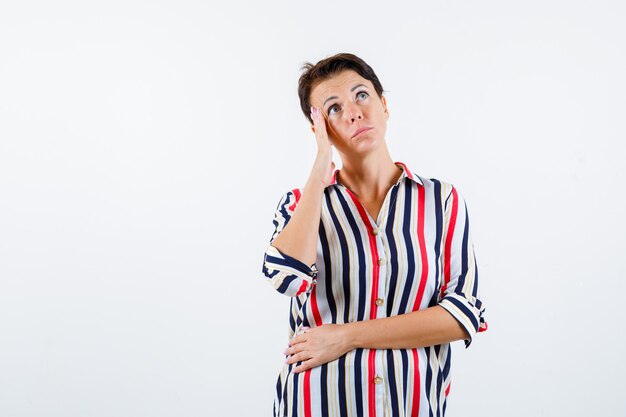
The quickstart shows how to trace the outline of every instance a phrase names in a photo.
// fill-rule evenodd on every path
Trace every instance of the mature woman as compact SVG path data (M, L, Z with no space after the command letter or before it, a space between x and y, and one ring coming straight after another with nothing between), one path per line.
M302 109L312 125L318 151L306 185L284 193L275 212L275 229L264 257L262 272L277 291L291 297L287 359L277 380L273 416L444 416L450 387L451 341L464 340L467 349L476 333L487 329L483 304L479 298L478 271L470 232L467 206L461 193L450 183L417 175L405 163L392 161L384 139L389 113L381 84L371 67L357 56L343 53L327 58L314 65L307 63L300 78L298 90ZM341 157L343 169L337 171L331 157L333 145Z

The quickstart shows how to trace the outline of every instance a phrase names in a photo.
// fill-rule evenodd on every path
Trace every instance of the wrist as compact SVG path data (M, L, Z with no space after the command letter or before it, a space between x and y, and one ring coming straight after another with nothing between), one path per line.
M308 180L304 188L307 189L312 189L316 191L323 192L326 187L325 183L322 177L318 177L318 176L313 174L311 175L310 175Z
M350 351L355 349L358 347L357 334L357 322L351 322L349 323L345 323L341 325L343 332L343 338L344 344L346 351Z

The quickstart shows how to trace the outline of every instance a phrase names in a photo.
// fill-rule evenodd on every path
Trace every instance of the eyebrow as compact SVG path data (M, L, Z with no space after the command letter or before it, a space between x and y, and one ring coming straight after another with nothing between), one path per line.
M328 97L324 102L322 107L325 107L326 103L330 100L339 98L336 96L330 96L332 97ZM358 84L351 88L351 92L358 88L359 87L366 87L367 89L367 86L363 84Z

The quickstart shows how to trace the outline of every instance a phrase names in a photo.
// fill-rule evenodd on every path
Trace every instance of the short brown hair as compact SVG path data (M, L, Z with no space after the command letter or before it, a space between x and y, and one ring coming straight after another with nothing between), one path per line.
M312 125L313 121L310 116L310 94L315 85L344 70L353 70L372 83L377 94L380 98L384 91L382 86L378 78L372 68L364 61L356 55L348 53L338 53L313 64L306 62L300 69L304 71L301 75L298 82L298 92L301 109Z

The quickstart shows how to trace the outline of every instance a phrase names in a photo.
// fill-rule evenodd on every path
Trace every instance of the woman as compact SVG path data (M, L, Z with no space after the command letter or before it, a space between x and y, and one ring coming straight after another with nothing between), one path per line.
M300 105L311 123L317 144L318 152L306 185L286 192L281 198L275 213L275 229L264 257L263 272L268 281L280 292L291 297L287 359L277 380L273 416L444 416L450 386L451 341L464 340L467 349L476 333L487 329L478 289L478 272L470 233L467 207L461 194L453 185L436 179L418 176L402 162L393 162L385 142L386 125L389 113L381 84L371 67L357 56L343 53L327 58L314 65L307 63L299 81ZM342 170L336 170L332 158L332 146L341 154Z

